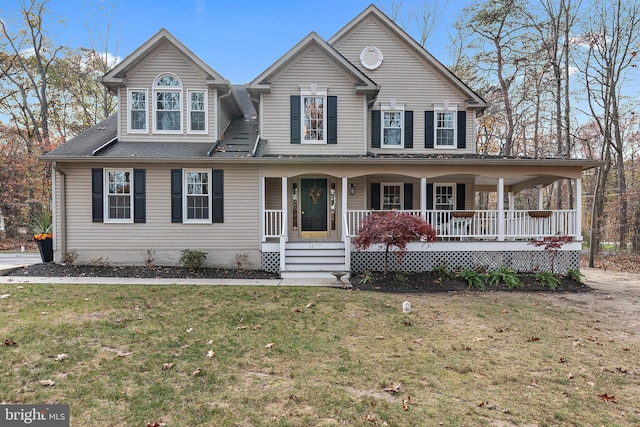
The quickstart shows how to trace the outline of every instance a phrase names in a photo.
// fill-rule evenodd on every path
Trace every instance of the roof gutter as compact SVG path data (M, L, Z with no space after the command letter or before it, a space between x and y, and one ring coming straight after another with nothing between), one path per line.
M107 148L118 140L118 137L116 136L111 140L107 142L101 146L96 149L92 151L91 156L97 156L98 153L103 150Z

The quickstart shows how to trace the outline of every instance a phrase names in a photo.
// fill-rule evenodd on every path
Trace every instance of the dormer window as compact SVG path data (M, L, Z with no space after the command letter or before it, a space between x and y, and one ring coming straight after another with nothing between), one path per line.
M130 132L147 132L147 89L130 89L128 92L128 104L129 108L128 121L128 127Z
M154 131L160 133L180 133L182 130L182 83L175 75L165 74L158 77L154 82Z

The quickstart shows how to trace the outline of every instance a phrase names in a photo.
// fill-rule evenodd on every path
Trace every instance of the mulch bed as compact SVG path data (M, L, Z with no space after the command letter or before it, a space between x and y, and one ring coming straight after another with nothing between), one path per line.
M158 279L162 278L201 279L276 279L279 275L260 270L248 270L205 268L197 270L193 270L182 267L142 266L73 266L50 263L41 263L15 270L8 276L55 277L103 277L126 278L145 278ZM453 277L446 277L430 272L408 273L401 273L391 272L386 276L378 272L372 272L369 280L365 280L362 274L354 275L350 280L353 289L367 291L410 293L461 292L472 290L464 280ZM571 279L563 278L555 291L536 280L532 275L520 274L519 278L523 283L522 287L510 288L505 285L487 285L487 291L521 292L588 292L593 290L589 286Z
M455 277L445 277L431 272L401 273L390 272L387 276L380 272L375 272L371 274L371 281L367 280L361 273L350 278L353 289L371 291L401 293L426 293L449 292L459 292L479 290L470 288L466 281ZM530 274L519 274L518 276L524 285L516 288L510 288L505 284L493 285L487 284L484 292L491 291L518 292L568 292L575 293L593 291L591 287L569 278L562 277L560 283L555 290L543 285Z

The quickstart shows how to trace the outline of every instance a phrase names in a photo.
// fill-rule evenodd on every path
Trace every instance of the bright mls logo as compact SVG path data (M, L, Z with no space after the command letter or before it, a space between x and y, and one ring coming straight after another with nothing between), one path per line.
M18 426L69 427L69 405L58 404L56 405L22 405L6 404L0 406L0 426L7 427Z

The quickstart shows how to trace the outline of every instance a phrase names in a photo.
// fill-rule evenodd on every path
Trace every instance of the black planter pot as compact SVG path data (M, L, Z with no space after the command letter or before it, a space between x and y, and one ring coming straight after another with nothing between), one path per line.
M43 240L37 240L37 243L41 258L43 262L53 262L53 251L52 238L48 238Z

